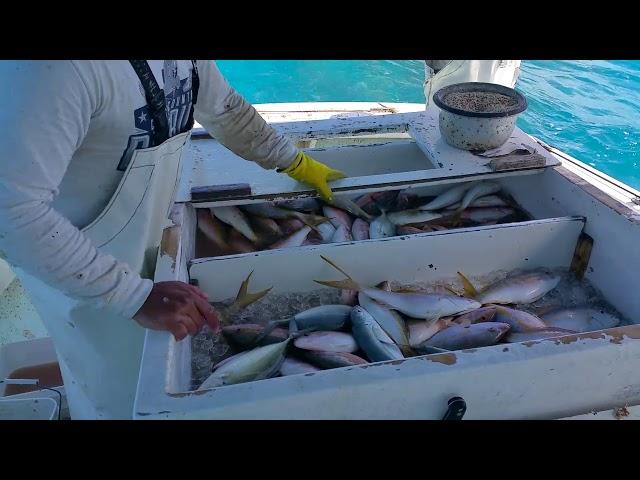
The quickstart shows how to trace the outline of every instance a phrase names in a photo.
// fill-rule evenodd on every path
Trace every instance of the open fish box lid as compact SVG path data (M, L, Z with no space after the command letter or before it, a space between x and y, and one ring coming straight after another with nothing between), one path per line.
M437 111L421 111L405 113L277 123L273 125L316 159L345 172L348 177L331 183L334 192L366 192L376 190L394 189L527 174L542 173L546 167L558 165L559 161L532 138L516 128L506 144L494 151L482 152L469 152L449 146L440 135ZM284 199L316 195L309 187L273 170L269 171L252 162L243 160L212 138L204 130L194 131L190 148L185 157L181 177L176 195L176 203L191 202L201 207Z

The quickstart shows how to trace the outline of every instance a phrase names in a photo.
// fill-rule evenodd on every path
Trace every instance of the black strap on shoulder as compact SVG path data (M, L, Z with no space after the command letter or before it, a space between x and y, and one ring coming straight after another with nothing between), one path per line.
M154 134L151 146L158 146L169 138L169 128L164 90L160 88L146 60L129 60L140 81L144 89L146 98L154 124ZM194 124L194 107L197 101L199 86L199 78L197 68L196 61L192 59L192 99L188 121L182 133L191 130Z
M140 81L144 89L146 98L150 111L151 117L154 123L153 146L159 145L169 138L169 126L166 111L166 105L164 92L159 86L155 78L147 61L145 60L129 60Z
M192 129L194 124L194 108L197 101L198 93L200 84L199 83L199 77L197 67L196 60L192 60L192 102L189 116L187 124L185 127L185 131Z

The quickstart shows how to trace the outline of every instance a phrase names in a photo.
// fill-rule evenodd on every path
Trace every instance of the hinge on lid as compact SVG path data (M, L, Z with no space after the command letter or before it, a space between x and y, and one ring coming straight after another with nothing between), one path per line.
M241 197L251 196L252 192L251 185L244 183L242 184L212 185L212 186L193 187L191 190L191 198L193 202L200 202L221 200L230 199Z
M535 154L521 155L507 155L493 158L488 165L493 171L498 171L533 168L540 168L546 166L546 160L544 156L534 153Z
M579 236L576 246L570 269L576 276L579 280L583 278L588 266L593 246L593 238L583 232Z

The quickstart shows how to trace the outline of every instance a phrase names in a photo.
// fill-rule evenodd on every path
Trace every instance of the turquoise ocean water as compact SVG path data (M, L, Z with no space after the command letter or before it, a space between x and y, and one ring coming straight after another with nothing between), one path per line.
M517 120L520 128L588 164L640 190L640 65L640 61L526 61L522 62L520 78L516 86L528 99L530 108ZM323 101L358 101L423 102L424 63L419 61L233 61L218 61L219 67L230 83L252 103Z

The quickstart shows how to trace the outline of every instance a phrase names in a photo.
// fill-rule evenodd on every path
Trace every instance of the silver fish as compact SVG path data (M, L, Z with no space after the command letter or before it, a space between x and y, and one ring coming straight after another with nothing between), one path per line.
M331 243L335 243L352 241L353 239L352 234L351 236L351 231L347 229L344 225L339 225L341 226L337 227L331 239Z
M366 221L361 219L362 218L357 218L353 223L351 231L354 240L365 240L369 239L369 233L370 225Z
M333 304L335 305L322 305L305 310L285 319L270 321L262 332L254 340L255 344L259 342L273 331L277 325L294 322L297 328L303 330L316 330L329 331L341 329L348 325L350 319L351 307L347 305Z
M334 304L336 305L322 305L308 309L291 317L296 323L299 329L308 329L313 328L321 330L337 330L343 328L348 325L350 317L351 307L344 305Z
M340 368L345 367L365 364L369 363L364 359L351 353L343 352L306 351L303 354L304 358L313 364L321 368L326 369Z
M324 243L329 243L335 233L336 229L331 222L325 222L316 226L316 230L321 237Z
M455 295L419 293L411 293L389 292L375 288L361 287L343 270L321 254L322 259L344 274L348 278L338 281L327 281L313 280L317 283L334 288L356 290L381 303L410 317L434 320L442 317L465 313L481 307L480 303L475 300Z
M407 321L409 336L410 346L414 347L424 342L442 330L443 330L451 325L451 317L445 317L434 321L416 320L411 320Z
M469 204L468 208L479 208L502 207L508 207L509 205L506 201L497 195L489 195L482 197L478 198ZM445 210L457 210L460 206L462 202L458 202L445 208Z
M460 218L477 223L484 223L497 221L514 214L515 210L511 208L500 207L498 208L474 208L465 210L461 213Z
M506 278L491 285L477 294L477 300L483 304L526 304L535 302L557 286L562 278L558 275L541 271L534 271Z
M269 378L277 374L284 359L285 352L292 337L282 342L268 345L244 352L233 357L216 366L213 372L203 383L197 390L203 390L217 387L225 385L230 385Z
M214 369L219 368L228 363L236 360L240 357L248 353L248 351L243 351L229 357L219 362L213 367ZM273 342L276 343L280 343L278 342Z
M271 249L297 247L302 245L311 231L311 227L305 225L303 228L292 234L276 242L267 248Z
M426 204L418 207L419 210L438 210L444 208L460 201L471 187L473 183L464 183L464 184L456 186L442 193Z
M382 214L371 222L369 230L369 238L374 239L385 238L395 236L395 226L389 219L385 211L383 211Z
M366 310L359 306L355 306L351 313L351 322L353 335L361 349L366 353L370 360L374 362L405 358L400 349Z
M312 373L322 370L315 366L310 364L287 356L280 367L280 374L284 376L303 374Z
M340 209L325 205L323 208L323 213L325 217L329 219L333 226L337 228L343 225L347 231L350 231L352 224L352 220L348 213Z
M485 322L470 325L465 327L460 325L453 325L439 332L429 339L415 347L416 351L420 352L424 351L422 347L433 347L442 348L448 350L456 350L472 348L477 348L496 344L510 329L510 325L496 322Z
M542 329L548 327L541 319L534 315L524 311L509 308L502 306L496 306L496 313L493 319L496 322L505 323L510 325L513 332L524 332Z
M482 305L474 300L455 295L428 293L415 293L385 292L381 290L368 288L359 290L377 301L382 303L411 317L431 320L463 313L479 308Z
M358 345L353 336L347 333L331 331L332 332L321 331L319 332L313 332L299 337L294 340L294 345L298 348L305 350L341 352L353 353L358 350Z
M405 225L430 221L436 219L441 218L442 214L415 209L416 210L407 210L389 213L387 216L390 222L396 225Z
M407 328L403 319L398 313L376 302L360 291L358 298L360 306L368 312L378 324L391 338L400 348L405 350L405 354L409 354L406 350L409 346L409 340Z
M591 308L584 307L580 308L570 308L554 311L546 314L541 317L542 321L550 327L559 328L580 332L585 332L601 330L615 327L621 323L620 319L602 310Z
M330 204L355 216L363 219L368 221L372 220L373 217L367 213L354 202L347 198L343 197L336 197L335 195Z
M247 218L239 208L231 206L226 206L220 207L211 208L210 210L213 215L221 221L231 226L238 231L248 239L253 242L257 242L258 238L249 223Z
M465 209L475 200L480 197L496 193L500 191L501 189L500 185L493 182L483 181L478 183L468 190L463 197L460 205L456 211L461 211Z
M556 338L562 336L578 333L574 331L557 328L550 328L552 327L525 332L510 332L504 337L504 341L511 343L515 343L540 340L550 338Z

